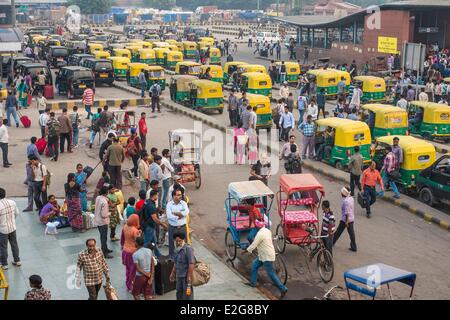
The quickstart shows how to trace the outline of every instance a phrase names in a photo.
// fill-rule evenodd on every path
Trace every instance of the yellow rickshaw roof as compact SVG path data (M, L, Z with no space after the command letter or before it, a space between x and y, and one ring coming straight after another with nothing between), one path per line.
M177 65L194 66L201 66L201 64L191 61L180 61L182 62L178 62Z
M126 57L121 57L114 56L107 58L114 62L122 62L131 63L130 59Z
M294 67L292 66L299 67L300 69L300 64L297 62L287 61L285 61L284 65L285 63L286 67ZM278 61L277 60L276 65L281 65L281 63L282 62Z
M179 80L184 81L192 81L198 79L198 77L197 76L189 75L173 75L171 78L174 80L181 81Z
M315 69L313 70L308 70L307 73L310 74L317 76L328 77L336 77L336 72L335 74L334 70L328 69Z
M444 82L449 83L450 83L450 77L447 77L443 79Z
M361 108L369 110L374 112L383 114L393 112L403 112L406 114L407 112L403 109L402 108L390 105L382 104L364 104L366 105L361 105Z
M368 126L365 122L352 120L343 118L331 117L332 118L328 118L317 120L316 119L316 124L319 126L327 126L338 129L338 128L343 130L344 132L347 131L352 131L360 129L363 130L369 130Z
M192 81L192 83L199 87L203 87L218 88L222 89L222 85L219 83L214 81L202 79L200 79Z
M449 112L450 110L450 106L442 104L432 102L420 101L412 101L411 104L417 106L424 108L425 112L427 110L434 112Z
M248 78L261 79L265 79L270 78L267 74L258 72L245 72L247 73L243 73L242 76L246 76Z
M146 54L144 53L155 53L154 49L148 48L142 48L137 51L142 54L142 53Z
M113 51L116 52L126 52L130 53L130 50L129 50L125 48L114 48Z
M165 47L156 47L158 48L154 48L152 49L156 52L169 52L170 50L169 48Z
M164 68L161 66L154 66L154 65L152 66L146 65L146 69L150 71L164 71Z
M174 75L176 76L172 76L172 81L176 81L176 84L177 90L188 91L189 91L189 84L194 81L198 79L198 77L190 75Z
M139 62L135 62L133 63L129 63L128 65L130 69L134 69L138 68L141 69L145 69L149 66L147 64Z
M270 106L270 99L269 97L264 95L247 93L246 96L249 103L250 104L254 103L257 104L267 104L267 102Z
M393 145L393 138L398 136L399 140L399 145L404 151L409 153L420 152L436 152L434 145L431 143L422 139L416 138L412 136L400 135L392 135L386 136L376 138L376 141L387 144Z
M227 62L225 63L225 67L229 66L238 65L247 65L248 63L240 61L233 61L231 62Z
M87 44L89 45L87 46L92 47L103 47L103 44L99 43L91 42Z
M169 56L171 57L175 56L179 56L180 59L184 58L183 57L183 53L179 51L171 51L167 52L167 54L168 58Z
M381 82L385 83L385 80L383 78L374 76L358 76L354 77L354 80L364 81L368 81Z
M266 71L266 70L265 66L258 64L247 64L249 65L241 66L242 67L243 67L247 69L255 70L262 69L265 71Z
M205 69L210 68L211 72L213 70L222 70L223 72L223 68L219 65L201 65L201 69L203 70L207 70Z

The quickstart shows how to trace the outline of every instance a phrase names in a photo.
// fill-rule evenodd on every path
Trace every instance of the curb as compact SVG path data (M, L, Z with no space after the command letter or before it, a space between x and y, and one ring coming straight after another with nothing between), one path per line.
M450 227L449 223L436 217L430 213L425 212L421 210L411 206L407 203L400 201L397 199L385 195L380 198L396 206L404 209L428 222L432 222L441 228L445 230L450 231ZM315 166L304 161L303 166L304 167L334 179L347 183L347 180L335 174L330 171L327 171L321 168L315 167Z
M110 107L119 107L122 102L128 102L128 106L133 107L145 105L149 105L152 101L148 98L143 99L139 98L140 99L105 99L95 100L94 103L93 108L98 108L107 105ZM47 107L55 111L60 110L65 108L69 110L75 106L82 107L84 106L81 100L77 100L73 101L60 101L47 103Z

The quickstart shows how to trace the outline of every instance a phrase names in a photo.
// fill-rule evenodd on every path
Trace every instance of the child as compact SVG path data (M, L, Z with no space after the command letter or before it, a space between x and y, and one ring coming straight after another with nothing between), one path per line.
M110 183L110 179L107 171L103 171L102 173L102 177L99 180L96 186L96 188L94 192L94 195L91 202L93 205L95 202L95 200L98 195L100 190L105 184L109 184Z
M332 253L333 240L333 236L335 231L335 218L333 213L330 208L330 204L328 200L324 200L322 204L323 215L322 222L321 232L321 236L327 236L326 238L322 238L322 240L326 249L331 253Z
M263 217L260 210L256 207L256 200L253 198L251 198L246 200L247 204L248 204L249 224L250 231L247 238L250 243L253 242L254 239L259 229L259 228L256 227L255 221L258 220L263 220Z
M130 197L127 202L128 204L125 210L125 216L127 220L132 214L136 213L135 205L136 201L137 200L133 197Z

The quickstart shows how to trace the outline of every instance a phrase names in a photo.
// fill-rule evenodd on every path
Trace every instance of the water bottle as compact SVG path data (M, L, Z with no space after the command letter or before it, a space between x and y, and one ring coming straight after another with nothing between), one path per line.
M186 295L187 297L191 296L192 290L191 291L191 286L189 283L186 289Z

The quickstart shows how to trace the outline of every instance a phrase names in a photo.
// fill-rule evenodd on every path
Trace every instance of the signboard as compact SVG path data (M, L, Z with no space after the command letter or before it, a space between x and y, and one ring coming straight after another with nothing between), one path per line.
M423 71L423 62L426 56L426 45L422 44L412 43L405 43L404 45L402 57L403 60L402 65L405 70L410 70L419 71L421 74Z
M381 53L389 53L396 54L398 53L397 46L397 38L391 37L387 37L379 36L378 39L378 52Z
M418 33L437 33L439 32L439 28L437 27L419 27L418 29Z
M11 5L11 0L0 0L0 5Z

